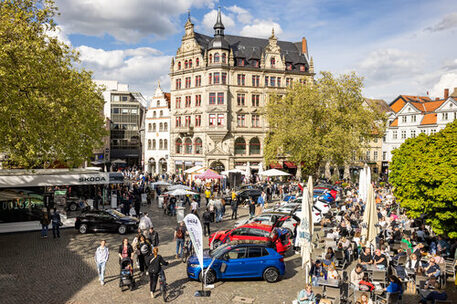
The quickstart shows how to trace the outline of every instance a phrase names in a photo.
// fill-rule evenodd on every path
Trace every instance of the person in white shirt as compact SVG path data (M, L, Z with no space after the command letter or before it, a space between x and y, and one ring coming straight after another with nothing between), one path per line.
M109 257L109 251L107 247L106 246L106 241L102 240L99 247L96 249L95 256L95 260L97 267L100 282L102 286L105 284L104 279L105 267Z
M129 216L135 217L137 216L134 206L132 205L129 211Z
M152 226L152 222L150 218L149 217L147 212L145 212L143 216L142 216L140 220L139 227L140 228L142 232L145 237L148 237L149 228L153 227Z

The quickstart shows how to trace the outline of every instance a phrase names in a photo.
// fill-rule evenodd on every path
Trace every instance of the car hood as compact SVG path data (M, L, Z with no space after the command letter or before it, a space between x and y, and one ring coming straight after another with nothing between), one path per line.
M208 267L212 260L212 259L210 255L209 254L209 250L204 250L203 255L203 263L204 267ZM188 264L199 264L199 263L198 259L196 255L191 255L188 260Z
M139 220L137 218L129 216L124 216L126 217L120 217L119 220L123 222L132 222L139 223Z

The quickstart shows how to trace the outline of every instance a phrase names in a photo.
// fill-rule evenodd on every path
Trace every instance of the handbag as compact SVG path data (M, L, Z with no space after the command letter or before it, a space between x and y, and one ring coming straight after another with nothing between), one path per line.
M60 220L58 224L60 228L62 225L63 227L63 224Z

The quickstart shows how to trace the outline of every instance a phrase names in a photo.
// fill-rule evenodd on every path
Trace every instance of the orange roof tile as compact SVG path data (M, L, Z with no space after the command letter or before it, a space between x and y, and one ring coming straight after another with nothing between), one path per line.
M390 105L390 108L396 113L397 113L403 108L406 103L403 99L399 98L394 102L394 103Z
M403 95L399 95L402 97L407 101L415 101L422 102L431 101L431 99L427 96L417 96Z
M390 124L390 127L398 127L398 118L394 118L396 119Z
M437 114L435 113L428 113L430 114L425 114L421 122L421 125L431 125L436 124L437 120Z
M443 104L445 100L439 100L435 101L419 102L411 102L412 105L422 112L433 112Z

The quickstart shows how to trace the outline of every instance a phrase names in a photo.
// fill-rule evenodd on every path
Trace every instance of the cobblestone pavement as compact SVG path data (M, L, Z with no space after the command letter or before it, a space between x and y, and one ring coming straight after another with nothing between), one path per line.
M122 238L119 234L99 233L79 234L73 229L62 230L61 239L52 239L52 232L47 239L41 239L39 232L19 233L0 235L0 286L1 302L6 304L29 303L67 303L71 304L102 303L162 303L162 298L151 299L149 292L149 281L147 277L139 278L136 273L137 288L133 291L121 291L118 285L119 268L117 250ZM187 280L186 265L174 258L176 246L172 238L177 219L162 215L164 214L153 205L149 212L160 237L160 253L170 264L165 269L169 286L172 291L169 299L170 303L252 303L236 301L234 297L252 299L254 303L291 303L299 290L303 288L304 274L300 267L301 261L297 254L285 257L286 273L281 281L271 284L261 280L234 280L217 282L210 298L195 298L194 293L202 287L200 282ZM110 252L110 258L107 264L105 276L106 286L100 286L93 256L100 239L106 239ZM224 222L211 225L212 231L233 227L234 221L229 220L227 213ZM407 296L404 303L417 303L417 297ZM240 216L247 216L247 209L240 208ZM129 239L133 240L133 235L129 234ZM453 290L455 295L455 288L451 286Z

